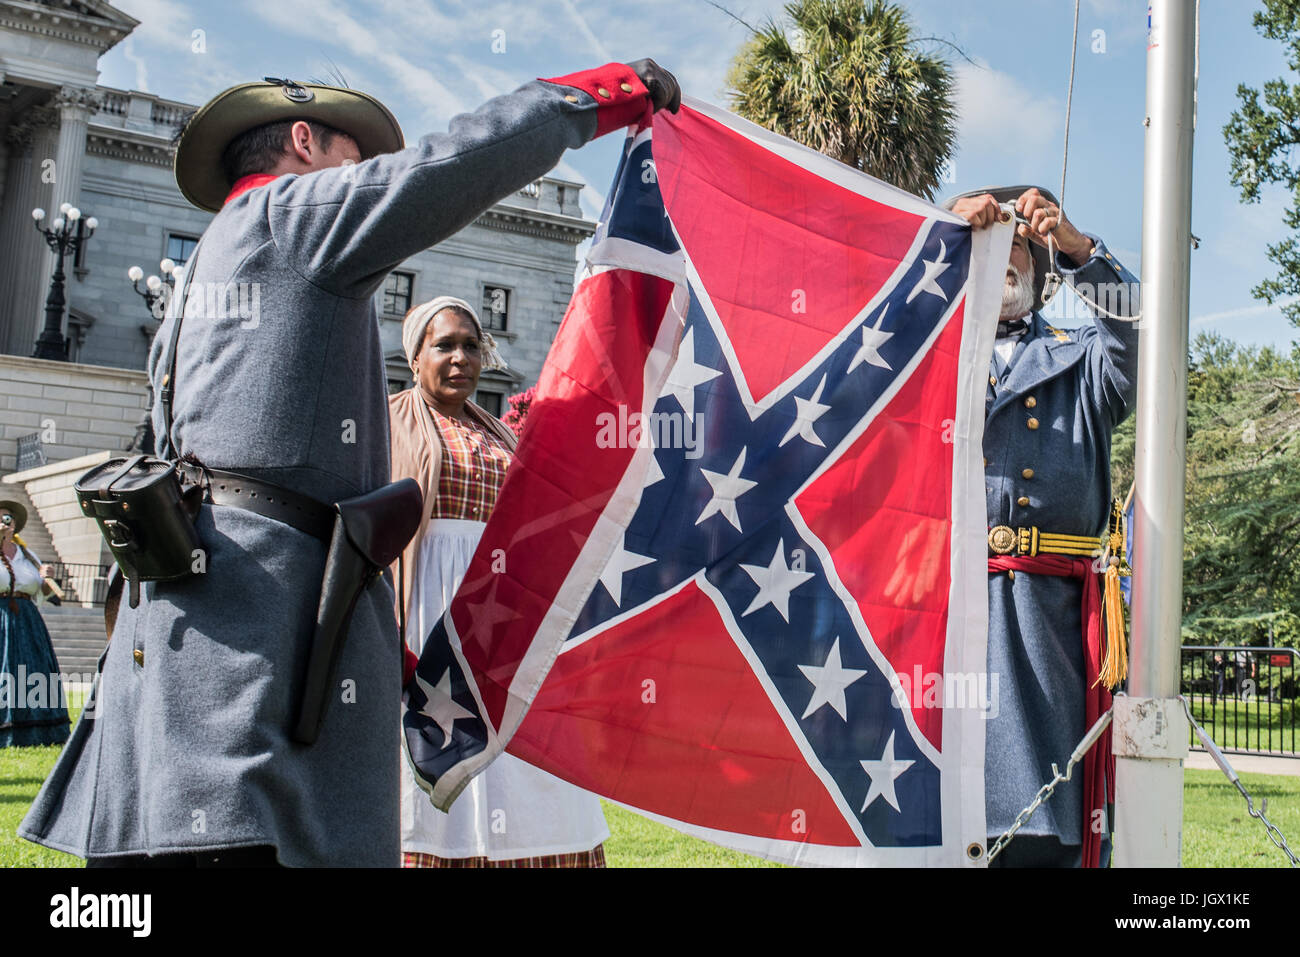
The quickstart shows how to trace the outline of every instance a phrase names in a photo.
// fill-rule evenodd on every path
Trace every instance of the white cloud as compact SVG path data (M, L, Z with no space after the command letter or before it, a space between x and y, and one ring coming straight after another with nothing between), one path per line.
M1277 299L1273 304L1264 303L1196 316L1190 320L1190 327L1195 328L1227 320L1234 320L1265 315L1279 314L1282 308L1300 301L1300 296L1291 295Z
M959 145L964 155L973 152L1005 156L1010 147L1024 159L1042 153L1046 158L1057 145L1063 122L1061 104L1055 99L1030 89L1008 74L990 67L985 61L977 60L975 64L959 63L954 68L957 78L957 104L959 112Z
M134 46L133 37L127 36L122 49L123 57L135 67L135 79L134 88L142 92L149 92L148 73L148 67L145 58L136 54Z
M600 58L602 63L615 61L615 58L593 32L585 18L580 14L572 0L560 0L561 5L569 17L575 24L591 49Z
M404 91L408 92L425 108L425 124L430 121L440 124L466 110L466 104L430 70L400 53L399 49L412 39L410 22L386 20L382 17L368 15L359 20L338 0L280 0L274 3L257 3L251 7L264 21L283 30L318 41L324 30L350 53L388 74Z
M174 0L115 0L115 5L124 12L141 22L131 35L145 43L156 43L169 53L190 53L194 29L204 29L205 24L193 13L188 5Z

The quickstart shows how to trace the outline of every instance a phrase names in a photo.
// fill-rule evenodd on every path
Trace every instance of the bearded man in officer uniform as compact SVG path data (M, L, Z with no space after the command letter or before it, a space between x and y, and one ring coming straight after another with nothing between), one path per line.
M378 101L358 91L278 80L234 86L197 111L179 139L175 160L178 186L196 206L217 213L187 265L190 292L173 364L167 358L180 307L174 303L150 353L151 382L160 400L173 388L171 429L161 400L153 416L158 453L184 455L207 479L207 491L196 522L207 571L178 581L145 581L137 608L122 603L91 704L18 832L27 839L104 864L205 866L243 864L398 866L399 857L397 726L403 673L391 586L381 578L360 593L314 741L304 744L298 730L326 555L322 539L294 509L307 512L379 489L390 481L387 391L374 295L391 269L408 257L452 235L491 206L551 170L564 152L681 100L675 80L648 59L525 84L405 150L398 122ZM220 298L257 307L203 313L202 304Z
M1095 558L1111 512L1110 453L1112 432L1135 407L1137 367L1137 282L1097 237L1079 232L1063 215L1055 198L1046 189L1017 186L963 193L947 205L978 229L1006 218L1000 204L1013 204L1017 220L987 392L984 440L987 519L990 528L988 670L998 676L999 704L986 726L986 812L990 846L1052 776L1052 763L1063 767L1087 729L1109 706L1110 693L1096 682L1101 655L1100 626L1084 617L1099 605ZM1109 857L1108 789L1113 789L1108 733L1048 802L1040 807L993 862L995 866L1099 866ZM1092 311L1094 322L1080 329L1060 330L1040 315L1046 279L1053 271L1073 286ZM1050 236L1056 260L1048 258Z

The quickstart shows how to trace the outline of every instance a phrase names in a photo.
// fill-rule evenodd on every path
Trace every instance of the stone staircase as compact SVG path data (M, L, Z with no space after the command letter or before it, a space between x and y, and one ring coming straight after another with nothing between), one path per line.
M95 671L97 662L106 644L103 607L88 608L68 603L58 606L45 603L40 609L51 637L60 672L67 673L81 673L88 681Z
M65 673L93 674L98 658L106 644L102 607L85 608L80 605L75 591L70 586L62 607L46 602L40 608L51 637L60 670ZM22 486L8 483L0 483L0 498L16 501L28 510L27 522L20 535L31 552L42 562L54 562L60 559L48 531Z
M19 535L24 541L31 552L42 562L50 562L60 560L51 538L36 509L21 485L0 482L0 498L16 501L27 510L27 523Z

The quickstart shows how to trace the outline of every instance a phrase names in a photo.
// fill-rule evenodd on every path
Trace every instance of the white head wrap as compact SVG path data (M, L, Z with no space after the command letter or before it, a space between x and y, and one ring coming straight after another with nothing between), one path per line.
M429 324L437 313L449 307L462 311L471 317L482 345L482 371L505 371L509 367L498 351L498 344L492 335L484 330L478 316L468 302L451 296L441 296L415 307L408 312L404 320L402 330L402 343L410 366L415 372L415 357L423 342Z

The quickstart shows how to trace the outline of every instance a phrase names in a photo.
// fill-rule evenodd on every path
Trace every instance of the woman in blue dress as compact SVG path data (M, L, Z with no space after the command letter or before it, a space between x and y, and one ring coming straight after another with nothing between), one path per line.
M61 744L69 738L69 720L58 675L58 668L49 633L36 606L44 597L43 579L50 576L52 570L38 561L18 536L26 521L26 510L20 503L0 499L0 747Z

